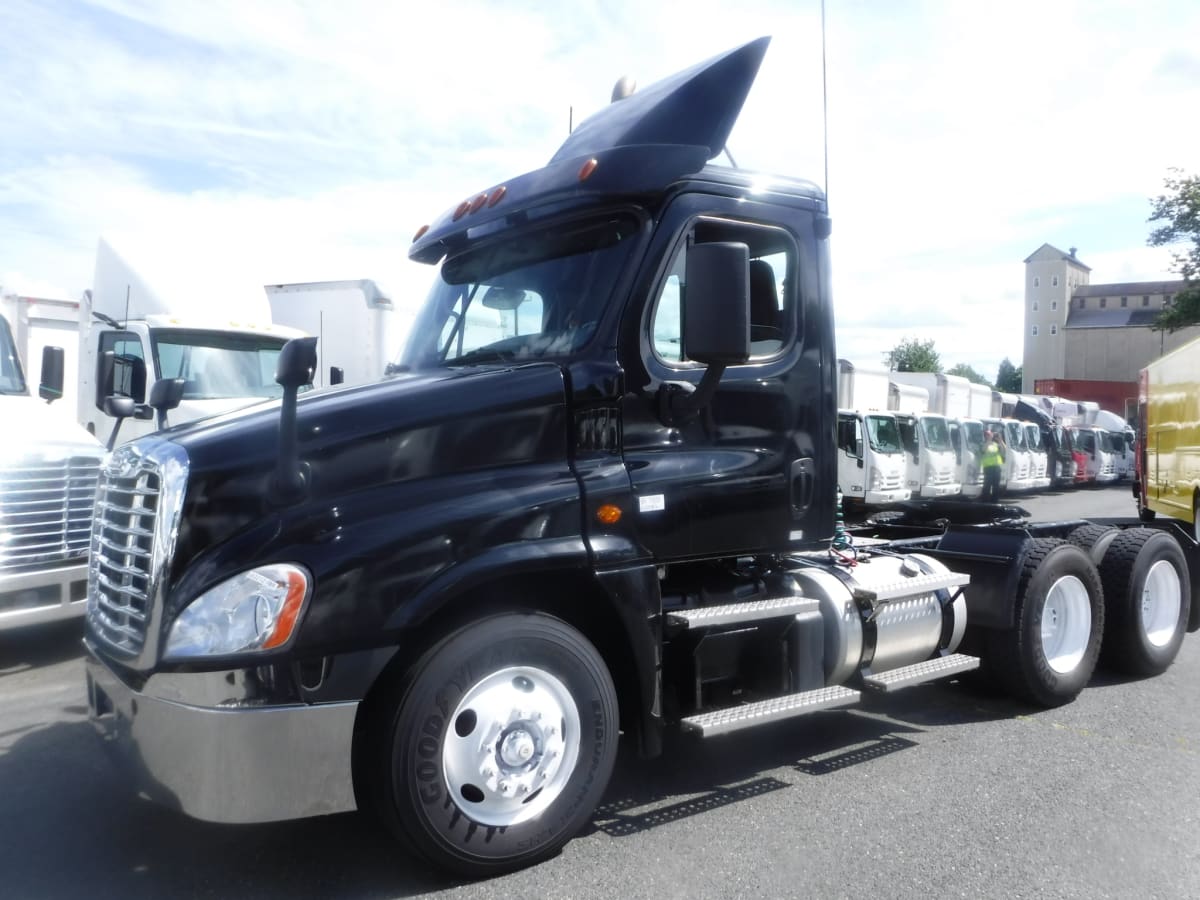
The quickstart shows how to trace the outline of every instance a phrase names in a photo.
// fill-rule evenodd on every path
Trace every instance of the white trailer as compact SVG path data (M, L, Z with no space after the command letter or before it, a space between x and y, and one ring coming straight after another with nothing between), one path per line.
M202 272L190 272L148 251L141 267L136 269L105 238L99 241L93 285L79 305L78 423L105 440L117 422L104 408L107 396L130 396L137 404L145 404L151 384L158 379L183 379L183 400L170 414L171 425L234 410L281 394L274 378L276 359L285 342L303 332L271 324L269 306L258 284L236 285L212 275L213 259L195 260L193 267L208 267ZM121 424L120 437L123 442L152 432L158 427L146 412ZM105 353L112 353L111 371L106 369Z
M889 377L887 370L862 366L845 359L838 359L838 478L844 502L867 507L878 507L911 499L911 492L906 486L905 458L895 417L887 408Z
M397 321L394 305L373 280L360 279L289 284L269 285L265 287L272 321L317 336L318 369L315 383L318 387L341 383L353 385L374 381L383 377L388 363L400 351L401 325Z

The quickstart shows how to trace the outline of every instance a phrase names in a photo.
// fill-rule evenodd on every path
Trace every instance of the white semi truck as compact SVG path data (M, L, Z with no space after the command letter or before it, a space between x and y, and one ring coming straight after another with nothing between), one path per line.
M65 353L58 347L43 353L43 380L38 397L31 396L9 322L0 315L0 418L6 433L0 445L0 631L83 615L87 603L87 557L92 525L93 500L104 450L94 438L67 417L51 410L47 403L61 396Z
M157 380L182 380L182 399L170 416L170 425L226 412L281 395L274 381L275 362L284 343L303 332L272 324L268 305L259 285L238 287L218 278L173 267L169 270L149 251L137 269L107 239L99 240L93 287L85 292L79 308L78 422L105 441L119 422L106 408L108 397L127 397L137 403L137 413L120 427L120 439L129 441L159 428L146 404L150 387Z
M960 485L960 493L967 498L977 498L982 494L983 480L980 462L983 432L981 420L971 415L973 388L981 388L980 395L986 394L990 400L990 389L985 386L976 386L963 377L943 373L921 372L893 372L890 377L897 383L923 389L928 392L928 411L945 417L955 461L955 479Z
M915 496L925 499L953 497L961 492L961 484L957 477L957 464L946 417L930 411L930 393L927 388L898 381L895 376L905 374L892 372L889 384L889 405L895 413L906 455L907 486Z
M906 485L905 456L895 416L888 409L889 372L881 368L864 367L845 359L838 359L838 479L844 502L851 506L880 507L910 499L911 491Z

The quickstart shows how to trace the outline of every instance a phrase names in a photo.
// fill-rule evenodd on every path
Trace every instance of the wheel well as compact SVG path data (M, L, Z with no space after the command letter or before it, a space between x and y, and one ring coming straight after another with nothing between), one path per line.
M360 778L366 755L372 752L381 722L381 712L399 702L408 673L426 651L448 635L471 622L504 612L535 611L555 616L576 628L594 645L606 663L616 689L622 730L635 733L641 725L639 710L642 703L635 665L614 665L614 661L632 658L630 640L605 591L589 574L572 571L516 575L499 578L451 596L433 616L400 635L397 651L376 679L359 706L355 727L353 768L360 809L364 807Z

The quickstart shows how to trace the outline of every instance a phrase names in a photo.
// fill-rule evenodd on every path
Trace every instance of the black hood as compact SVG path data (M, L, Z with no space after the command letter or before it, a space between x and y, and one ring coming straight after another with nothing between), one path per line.
M284 511L272 486L279 448L279 402L265 404L171 432L169 438L187 450L189 464L188 486L175 564L183 567L198 553L255 523L257 528L280 515L324 514L350 497L402 483L515 464L566 459L567 447L564 377L558 365L539 363L513 368L444 370L430 374L406 374L368 385L310 394L300 399L297 412L299 456L306 473L307 495Z

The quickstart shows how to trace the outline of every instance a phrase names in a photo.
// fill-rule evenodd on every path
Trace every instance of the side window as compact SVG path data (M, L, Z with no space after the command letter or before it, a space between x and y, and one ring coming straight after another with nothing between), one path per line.
M715 219L700 219L693 225L689 240L676 254L655 300L650 325L654 352L667 363L678 363L686 361L682 344L682 319L686 302L686 247L693 242L733 241L748 244L750 259L750 319L751 361L765 359L778 353L791 337L795 291L791 286L797 272L797 253L791 237L780 229Z
M100 334L97 377L96 382L100 384L104 353L112 351L114 356L112 392L118 396L130 397L139 403L145 402L145 359L141 340L135 333L107 331ZM132 360L141 360L143 364L139 371Z

